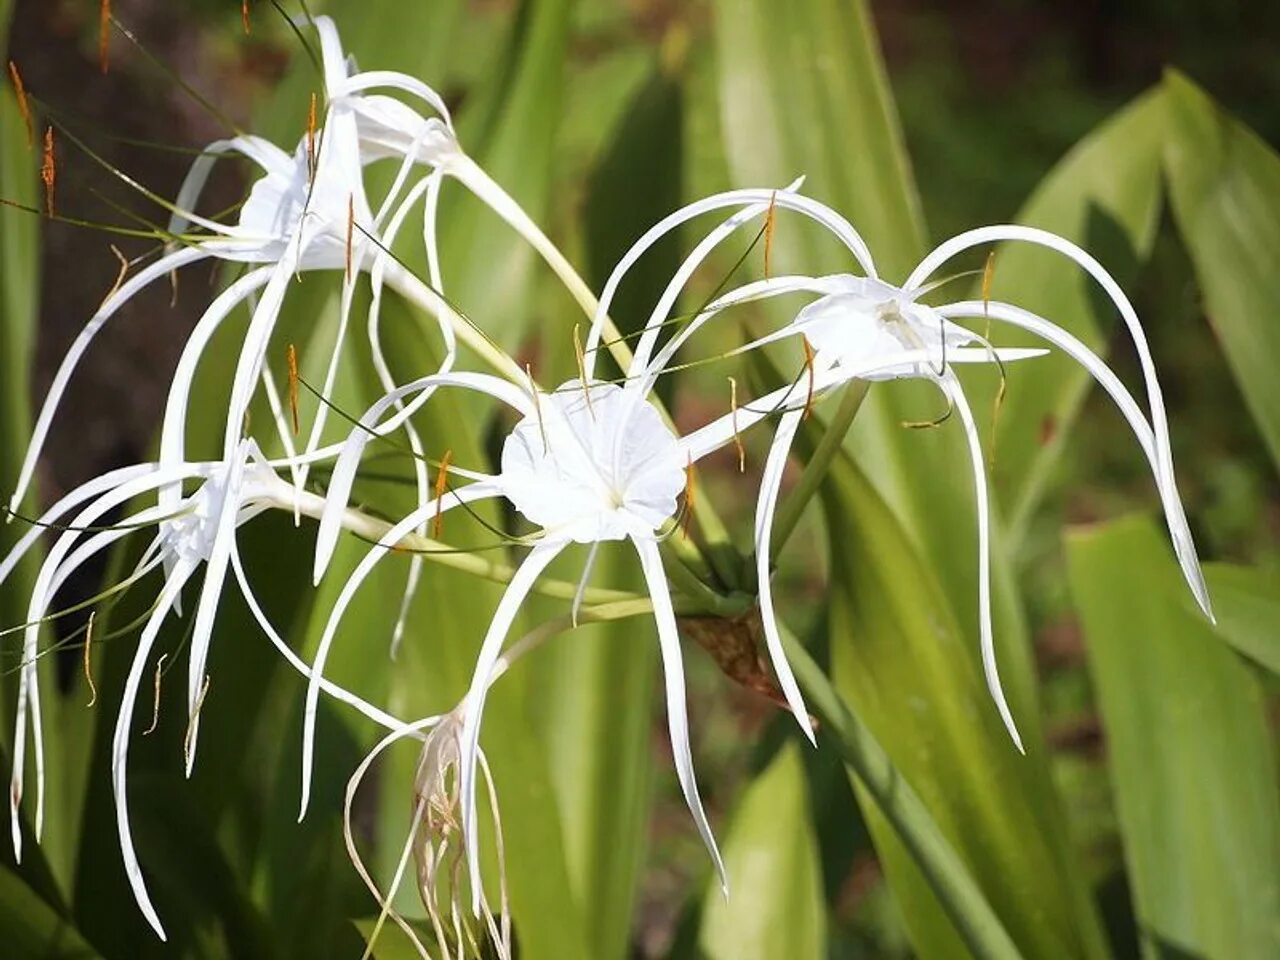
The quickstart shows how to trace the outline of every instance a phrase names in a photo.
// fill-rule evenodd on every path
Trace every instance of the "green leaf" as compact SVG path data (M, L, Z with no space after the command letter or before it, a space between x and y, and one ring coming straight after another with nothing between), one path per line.
M788 744L752 783L742 797L727 832L723 852L730 888L728 898L713 878L705 897L699 942L708 960L823 960L826 956L826 921L819 856L809 810L804 769L796 744Z
M29 960L94 960L100 956L84 939L67 919L61 916L7 868L0 868L0 931L3 931L5 952L7 956Z
M1084 138L1052 169L1016 217L1016 222L1046 229L1084 246L1107 267L1123 287L1137 275L1137 266L1148 257L1154 239L1162 197L1160 167L1166 112L1164 98L1158 91L1141 96ZM1005 505L1010 551L1017 551L1063 451L1065 441L1093 381L1084 369L1071 359L1056 352L1047 357L1009 367L1006 401L1000 415L996 452L995 484ZM1115 316L1114 306L1099 296L1095 283L1073 263L1060 255L1031 245L1010 243L998 248L990 296L1025 308L1057 323L1104 357ZM1044 344L1000 324L993 337L999 344Z
M904 777L916 788L938 824L963 859L1020 951L1027 957L1098 956L1104 954L1099 929L1076 865L1049 777L1044 749L1033 744L1027 757L1019 755L1002 728L964 633L957 626L935 577L867 478L845 458L837 461L825 490L824 506L831 532L830 642L833 678L844 699L883 745ZM923 956L964 956L962 945L912 860L875 807L867 807L869 825L917 951ZM1024 717L1015 699L1015 716Z
M1067 544L1072 589L1083 621L1089 662L1108 743L1107 755L1137 918L1150 956L1160 956L1161 943L1210 960L1280 955L1280 884L1275 867L1280 861L1280 787L1264 701L1256 675L1214 637L1211 625L1182 604L1185 586L1160 534L1148 519L1135 517L1073 532Z
M1216 618L1215 632L1238 652L1280 676L1280 577L1275 572L1221 563L1205 565L1204 571ZM1188 599L1188 609L1195 609L1194 601Z
M1275 377L1274 360L1280 353L1280 277L1275 268L1275 251L1280 248L1280 155L1182 75L1170 70L1163 83L1170 106L1170 132L1164 157L1170 192L1179 230L1190 254L1205 301L1206 314L1274 461L1280 467L1280 381Z

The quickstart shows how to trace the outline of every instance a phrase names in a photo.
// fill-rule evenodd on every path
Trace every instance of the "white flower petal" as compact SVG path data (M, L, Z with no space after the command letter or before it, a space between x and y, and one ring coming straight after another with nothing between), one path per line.
M650 541L636 539L634 544L640 559L653 605L663 664L669 732L677 776L685 799L703 842L712 858L723 890L728 895L728 880L724 865L699 795L688 736L688 726L685 685L678 629L657 544Z

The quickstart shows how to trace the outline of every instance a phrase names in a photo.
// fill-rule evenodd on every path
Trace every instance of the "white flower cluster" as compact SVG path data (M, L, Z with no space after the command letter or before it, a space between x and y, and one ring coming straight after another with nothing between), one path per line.
M317 17L326 89L323 119L291 152L252 135L213 143L195 163L175 202L171 233L199 229L110 295L71 346L42 407L11 504L21 503L66 386L91 341L124 303L146 285L184 266L210 259L241 262L247 270L213 299L185 345L165 408L157 461L111 471L55 502L0 564L1 583L49 526L62 525L40 569L27 612L11 793L14 850L19 851L28 720L35 759L35 833L42 827L44 768L36 671L39 633L58 588L78 568L134 530L155 530L128 583L162 569L164 584L136 643L113 738L113 781L121 850L136 900L159 936L164 936L131 841L126 776L135 704L154 642L191 578L203 567L189 654L187 772L191 770L217 606L230 572L268 638L308 680L303 733L302 813L308 804L319 693L323 691L359 709L391 732L368 761L396 738L423 739L415 831L433 816L456 826L469 869L473 908L501 943L510 936L483 901L476 813L477 782L484 781L497 808L479 741L486 693L503 668L507 634L523 602L549 564L570 545L629 541L644 572L663 662L669 730L679 781L692 815L724 882L723 867L698 794L689 744L684 674L662 543L678 524L693 465L765 419L777 425L759 484L754 546L766 647L780 688L806 737L813 737L808 711L784 654L770 587L771 528L789 448L811 403L853 380L921 379L934 383L955 410L969 441L978 519L979 610L983 664L993 701L1016 744L1022 745L999 683L991 634L987 488L975 420L956 372L959 364L1001 364L1031 358L1046 351L998 347L955 321L975 317L1029 331L1081 363L1116 402L1150 461L1179 561L1205 613L1209 603L1176 489L1161 393L1140 323L1124 293L1092 257L1062 238L1027 227L997 226L968 232L939 246L897 287L880 278L867 245L843 216L790 188L735 190L692 203L655 224L618 263L598 302L538 228L462 150L442 98L415 78L385 71L357 72L345 57L332 22ZM427 530L445 511L486 499L504 500L537 531L522 541L532 548L511 575L482 643L469 692L449 715L407 724L323 678L340 620L361 584L390 549ZM545 390L445 301L436 240L438 195L445 175L462 182L535 247L592 317L577 379ZM373 292L367 329L384 393L342 443L323 444L327 405L322 402L299 449L265 359L289 284L299 270L342 273L341 327L320 393L332 391L357 284L366 273ZM1073 260L1100 285L1125 322L1142 361L1149 415L1102 360L1065 330L1018 307L987 299L926 306L930 276L961 250L1005 240L1039 244ZM651 392L678 352L707 322L731 307L786 294L811 298L792 320L742 349L800 337L809 357L805 374L682 436ZM317 520L314 578L324 575L344 528L376 543L343 584L312 663L299 660L269 624L246 578L236 544L238 527L273 508ZM779 211L811 219L845 246L857 275L769 277L724 293L691 318L676 319L675 305L696 270L724 240ZM512 409L518 420L504 441L497 473L449 468L461 485L433 487L411 417L440 388L485 395ZM224 319L245 302L252 307L230 388L222 457L212 463L187 460L185 429L195 370ZM694 246L664 291L630 353L607 317L622 279L653 244L687 222L717 210L728 215ZM403 430L416 456L417 507L396 522L381 525L349 504L363 451L370 441ZM402 386L392 379L380 342L378 316L384 284L436 318L444 352L440 368ZM193 211L217 155L238 152L263 169L233 225L202 217ZM419 279L388 252L419 203L429 278ZM246 414L260 386L270 403L282 458L268 459L245 431ZM399 164L393 186L374 210L363 182L368 164L387 159ZM618 383L595 378L596 357L608 346L625 369ZM492 371L454 370L460 340ZM322 495L307 488L308 470L321 461L331 470ZM417 844L433 871L443 848L430 838ZM408 590L413 591L424 557L414 554ZM123 521L103 526L104 516L131 509Z

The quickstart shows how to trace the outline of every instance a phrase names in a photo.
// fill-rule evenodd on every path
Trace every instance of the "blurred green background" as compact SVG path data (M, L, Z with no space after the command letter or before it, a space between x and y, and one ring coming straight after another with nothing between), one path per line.
M1078 236L1118 273L1145 321L1164 386L1181 491L1204 559L1227 564L1210 577L1225 628L1215 633L1196 620L1150 523L1126 515L1158 508L1146 461L1104 395L1064 386L995 441L993 487L1012 528L1001 629L1026 638L1016 705L1041 716L1043 742L1012 780L1008 744L974 720L976 752L938 760L939 741L917 731L889 651L841 654L841 636L895 638L893 608L874 604L930 563L968 643L971 597L958 598L947 565L970 567L970 514L921 520L860 460L890 511L872 516L857 477L827 491L779 571L790 623L832 671L838 687L926 800L1024 956L1280 957L1280 806L1275 791L1280 533L1276 387L1280 206L1280 5L1258 2L796 2L334 0L326 4L362 67L406 70L438 88L457 112L463 142L559 241L597 289L629 241L680 203L729 186L774 186L807 172L807 187L882 238L887 276L903 280L921 236L932 244L969 227L1028 216ZM578 783L556 798L565 837L535 838L565 851L562 864L527 868L546 890L515 905L528 956L840 958L964 956L960 940L927 895L832 751L807 752L772 704L732 683L687 642L698 776L742 887L722 905L669 768L647 624L622 636L558 638L530 669L512 716L530 717L551 781ZM135 806L159 822L143 862L171 879L169 912L186 916L171 949L150 941L122 888L102 764L77 688L78 651L60 669L68 700L66 777L86 799L51 828L49 862L0 872L0 957L358 956L362 940L348 920L377 913L345 861L331 801L300 830L291 816L298 686L254 653L262 703L240 729L254 770L245 774L234 738L193 792L156 749L138 751L156 801ZM108 159L163 195L173 196L190 157L129 141L196 147L220 135L219 123L117 33L107 74L99 71L99 4L85 0L15 0L7 44L29 90ZM76 381L40 472L39 501L47 503L94 473L148 456L172 366L217 277L192 273L173 302L163 285L130 303ZM269 2L254 0L249 37L232 0L116 0L112 9L150 52L239 123L290 144L302 130L307 104L294 39ZM118 263L99 233L31 222L6 209L0 221L4 273L5 445L13 450L68 343L114 281ZM566 344L573 306L545 270L522 259L515 282L486 291L483 272L495 229L460 200L445 212L467 221L445 264L474 315L497 317L504 345L535 358ZM92 218L133 197L89 159L68 147L59 155L59 207ZM1073 287L1072 313L1128 384L1138 384L1138 364L1118 327ZM321 746L332 802L370 735L330 716ZM302 560L266 596L297 639L315 633ZM706 478L740 540L748 536L753 495L723 459ZM1184 123L1124 116L1132 129L1073 167L1073 147L1153 88L1146 105ZM726 405L722 374L683 379L676 404L681 422L697 423ZM689 240L664 245L619 307L621 322L635 322ZM11 100L5 100L4 197L35 196ZM1197 149L1239 121L1261 142L1222 133L1222 181L1195 195ZM261 570L305 555L305 543L274 542L270 530L252 539ZM398 691L436 668L428 655L369 685L394 699ZM912 552L880 583L873 534L910 542ZM247 185L233 173L216 180L207 209L230 207ZM844 507L855 547L848 556L820 547ZM384 861L387 810L394 802L378 796L364 816ZM22 592L14 581L0 588L6 624L22 620ZM106 566L77 578L67 598L93 594ZM804 263L800 229L779 241L789 263ZM1010 290L1052 286L1036 262ZM215 800L201 800L220 769L234 782ZM1008 408L1038 388L1012 376ZM540 811L537 780L515 832ZM844 576L849 592L826 603L829 579ZM376 956L409 956L388 936ZM23 276L35 303L22 303L14 277ZM891 136L899 121L909 167ZM581 718L610 717L583 735ZM967 473L949 481L968 500ZM1026 206L1044 182L1051 199Z

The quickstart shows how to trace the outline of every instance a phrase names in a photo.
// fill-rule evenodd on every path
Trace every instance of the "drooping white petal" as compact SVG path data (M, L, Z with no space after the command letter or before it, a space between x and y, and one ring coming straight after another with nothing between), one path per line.
M812 724L800 690L787 660L776 621L772 596L770 560L772 526L790 447L803 416L803 410L788 412L782 415L764 467L757 504L755 526L755 546L760 614L768 653L780 687L792 712L805 735L816 745Z
M388 551L424 522L455 507L498 495L499 491L494 484L478 482L448 493L438 501L432 501L418 508L390 528L361 560L342 587L324 629L310 673L303 718L302 778L299 820L304 817L309 803L314 751L314 739L318 697L325 663L341 620L356 591Z
M978 528L979 598L980 645L983 668L988 689L1009 734L1020 752L1026 753L1001 685L995 651L991 616L990 525L989 497L984 464L984 457L976 423L965 393L953 373L949 373L939 381L939 385L958 413L966 435L973 473Z
M475 799L477 758L481 719L490 682L504 642L521 606L538 577L563 549L564 543L543 542L536 545L514 573L496 609L481 646L470 686L465 699L459 767L459 794L463 818L463 834L470 870L474 912L479 915L482 894Z
M698 790L689 741L685 684L678 629L657 543L636 539L634 544L639 556L652 602L663 664L669 733L677 775L683 794L704 844L712 858L724 893L728 895L728 880L723 861L704 810Z
M1118 310L1134 344L1146 384L1153 431L1164 484L1172 484L1174 474L1167 425L1167 417L1151 351L1136 311L1121 287L1104 267L1089 253L1065 238L1041 229L1018 225L995 225L967 231L943 243L928 255L914 271L905 286L909 290L916 288L945 261L963 250L982 244L1006 241L1026 242L1052 250L1075 262L1096 281ZM1175 549L1185 572L1198 569L1198 563L1194 562L1194 546L1189 537L1174 535ZM1202 590L1195 577L1188 577L1207 618L1214 619L1206 590Z
M979 317L986 315L1037 335L1060 349L1081 364L1114 401L1132 430L1151 466L1175 552L1185 578L1202 610L1212 619L1210 600L1193 539L1173 474L1166 471L1160 456L1161 443L1168 445L1167 425L1161 424L1164 440L1160 440L1130 392L1105 362L1077 338L1061 327L1022 308L1000 302L965 301L937 308L944 316Z
M175 599L195 569L194 563L183 559L166 582L160 597L141 633L126 680L112 741L111 757L113 794L115 799L118 836L128 882L141 912L161 940L168 939L150 898L133 843L129 815L127 789L127 762L133 713L144 671L158 633Z
M290 156L274 144L260 137L245 135L209 143L193 161L176 196L167 231L174 236L183 234L191 222L186 212L195 210L210 175L217 161L226 154L237 153L248 158L260 166L266 174L286 175L291 171L292 163Z
M116 292L106 299L69 347L53 379L36 421L14 492L10 499L10 508L17 511L25 495L56 410L81 357L99 331L121 307L149 284L175 270L204 258L209 255L200 247L186 247L173 252L150 265L125 282Z

